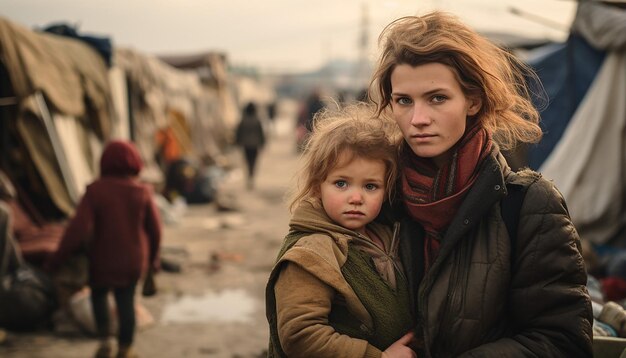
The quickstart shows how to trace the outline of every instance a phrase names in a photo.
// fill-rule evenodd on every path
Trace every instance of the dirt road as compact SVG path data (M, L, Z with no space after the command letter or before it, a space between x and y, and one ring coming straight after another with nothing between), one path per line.
M163 254L182 265L181 273L162 272L157 277L159 292L156 296L139 300L154 318L154 323L138 331L136 335L136 348L141 357L263 357L267 346L268 334L264 305L264 290L267 277L281 241L287 229L288 211L284 202L285 191L291 180L297 161L291 126L293 121L287 116L278 119L267 147L260 158L256 188L252 191L246 191L242 170L234 170L225 182L221 192L231 195L238 209L233 211L218 211L215 204L189 206L176 224L164 226ZM20 358L77 357L92 357L97 347L97 340L84 335L60 335L45 331L25 334L9 332L7 339L0 347L0 356ZM239 153L234 151L232 158L236 161L241 161Z

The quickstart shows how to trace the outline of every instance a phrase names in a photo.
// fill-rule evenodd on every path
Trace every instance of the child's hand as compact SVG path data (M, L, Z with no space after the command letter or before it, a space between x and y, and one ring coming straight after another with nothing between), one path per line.
M408 346L414 338L414 334L413 331L410 331L386 349L382 354L382 358L417 358L417 354L410 348Z

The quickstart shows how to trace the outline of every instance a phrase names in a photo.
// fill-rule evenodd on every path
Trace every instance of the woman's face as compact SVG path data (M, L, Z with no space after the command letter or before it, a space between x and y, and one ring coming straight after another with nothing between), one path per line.
M438 63L429 63L413 67L406 64L397 65L391 74L391 106L394 118L401 131L406 142L418 157L431 158L438 167L448 160L451 154L451 149L464 134L467 123L467 117L474 115L480 110L481 100L466 98L453 72L448 66Z

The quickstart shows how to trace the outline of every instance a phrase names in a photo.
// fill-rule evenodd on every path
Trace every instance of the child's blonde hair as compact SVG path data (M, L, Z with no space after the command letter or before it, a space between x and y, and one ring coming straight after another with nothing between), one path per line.
M359 103L335 110L325 110L315 116L314 127L302 155L299 169L297 173L297 183L291 193L289 209L293 211L301 201L318 196L321 183L336 166L342 154L349 153L348 161L356 157L383 161L385 165L385 188L387 195L391 198L396 177L397 143L400 136L396 125L393 121L376 116L375 108L364 103Z

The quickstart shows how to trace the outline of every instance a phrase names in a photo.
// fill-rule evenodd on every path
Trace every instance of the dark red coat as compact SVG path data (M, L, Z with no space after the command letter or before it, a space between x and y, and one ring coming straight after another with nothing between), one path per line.
M87 244L90 272L90 284L97 286L123 286L139 279L150 264L157 270L159 265L159 250L161 238L161 224L159 214L152 198L152 189L130 177L106 176L98 179L88 186L86 192L80 202L75 215L70 222L67 228L57 251L50 260L48 267L53 270L72 253L80 249L82 244Z

